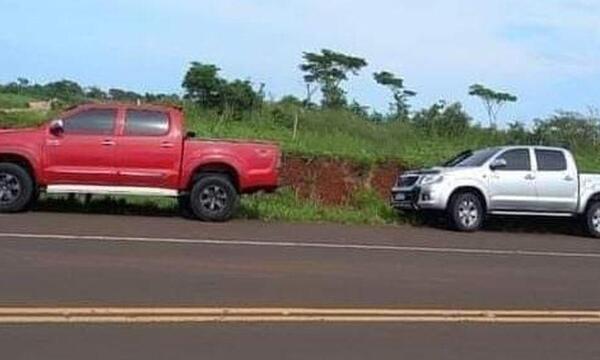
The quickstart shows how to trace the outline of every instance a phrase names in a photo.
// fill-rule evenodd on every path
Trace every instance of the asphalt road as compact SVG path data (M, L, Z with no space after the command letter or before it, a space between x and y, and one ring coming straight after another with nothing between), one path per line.
M462 234L424 227L364 227L328 225L272 224L238 221L226 224L206 224L177 218L36 213L0 216L0 307L52 308L65 307L142 307L161 309L170 307L247 308L390 309L565 311L600 311L600 241L558 232L546 233L484 231L474 234ZM394 359L405 358L428 359L600 359L600 324L561 322L549 324L525 321L517 323L425 321L416 323L400 321L331 322L327 321L290 322L132 323L108 323L4 324L0 317L0 351L2 358L19 359L229 359L233 358L258 359Z

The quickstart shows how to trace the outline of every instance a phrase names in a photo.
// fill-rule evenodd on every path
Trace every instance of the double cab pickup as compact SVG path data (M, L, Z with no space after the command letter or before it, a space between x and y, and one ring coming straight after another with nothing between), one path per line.
M0 212L18 212L29 208L41 192L52 194L137 195L176 197L186 213L207 221L224 221L230 219L242 194L263 190L272 191L277 187L281 153L277 145L269 142L204 139L195 139L194 134L184 132L184 115L180 108L147 105L107 104L89 104L76 107L37 128L13 130L0 130Z
M533 146L507 146L464 152L441 166L429 169L405 172L399 176L396 184L392 190L392 204L396 209L421 211L432 210L445 212L453 228L462 231L474 231L480 228L487 214L496 215L576 217L582 219L587 230L593 237L600 237L600 175L580 173L573 156L568 150L562 148Z

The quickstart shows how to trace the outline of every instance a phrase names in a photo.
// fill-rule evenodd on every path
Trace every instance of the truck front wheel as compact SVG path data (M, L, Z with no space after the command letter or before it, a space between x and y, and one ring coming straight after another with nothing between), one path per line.
M11 213L25 210L31 204L35 194L34 181L28 172L22 167L16 164L10 163L0 163L0 213Z
M450 223L453 229L465 232L472 232L481 228L484 217L484 212L481 200L477 195L471 192L462 192L452 196L448 209L448 215Z
M190 206L193 213L198 219L205 221L222 222L231 219L238 205L239 196L233 184L228 176L220 174L211 174L199 178L193 186L190 195Z
M595 202L589 206L586 212L585 217L585 222L587 230L589 235L593 237L600 238L600 202Z

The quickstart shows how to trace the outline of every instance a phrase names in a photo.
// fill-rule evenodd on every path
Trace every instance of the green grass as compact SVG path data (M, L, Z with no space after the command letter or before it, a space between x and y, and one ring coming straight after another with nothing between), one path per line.
M4 112L0 110L0 128L15 128L34 127L39 125L49 118L50 115L44 112L35 111L13 112Z
M235 217L241 219L272 221L305 222L331 222L353 224L366 224L373 225L394 224L402 221L388 205L371 192L367 191L358 192L349 204L345 206L326 206L310 201L300 199L289 189L283 189L271 194L259 194L247 196L243 196L237 213ZM84 197L52 196L43 196L36 206L36 210L41 211L84 213L100 214L125 215L177 216L179 212L176 200L167 198L125 197L93 197L90 202L86 202Z
M187 107L186 112L187 126L201 137L245 138L274 140L280 143L285 152L313 156L329 156L371 164L375 162L390 160L398 161L409 167L420 167L436 165L464 150L515 143L506 132L485 129L477 127L472 127L457 135L430 133L404 122L376 123L367 121L347 111L302 111L292 107L282 107L267 105L262 111L247 115L241 120L224 119L213 112L200 110L194 107ZM600 147L586 146L582 145L573 150L582 171L600 171L600 156L597 156ZM296 138L293 138L293 124L296 113L298 117L298 129Z
M280 119L268 113L255 113L249 119L237 120L222 120L217 116L209 112L188 111L187 125L202 137L258 138L278 141L286 152L320 156L325 155L369 163L392 159L400 159L406 163L418 166L434 164L446 157L463 149L464 142L457 139L446 139L442 141L438 138L425 137L410 126L402 123L378 124L366 121L346 112L333 112L323 111L300 114L297 138L293 139L293 113L285 114L286 118Z
M35 99L29 96L22 95L9 93L0 93L0 109L10 109L23 108L27 108L30 101L34 101Z
M354 224L362 224L377 225L398 223L400 219L388 205L374 194L368 191L361 191L357 193L347 206L324 206L308 200L299 199L291 189L284 189L273 194L262 194L243 197L238 217L248 219L257 219L268 221L313 222L332 222Z

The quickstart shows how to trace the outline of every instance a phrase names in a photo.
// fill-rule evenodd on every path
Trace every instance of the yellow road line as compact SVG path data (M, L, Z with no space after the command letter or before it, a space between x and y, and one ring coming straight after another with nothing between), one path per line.
M556 310L491 310L429 309L413 309L319 308L238 308L200 307L32 307L0 307L0 324L73 323L184 323L235 322L245 323L286 322L354 322L360 323L371 322L439 323L535 323L544 324L573 323L600 324L600 311Z

